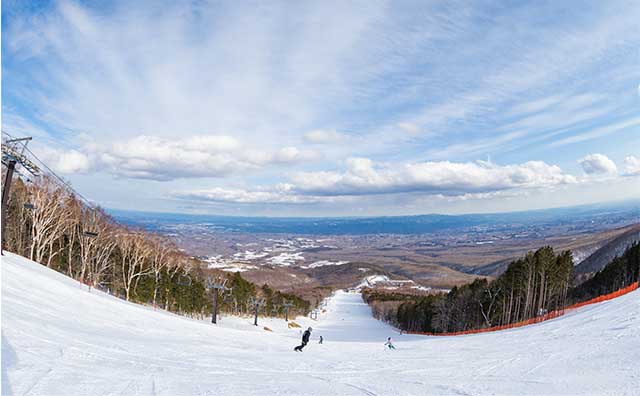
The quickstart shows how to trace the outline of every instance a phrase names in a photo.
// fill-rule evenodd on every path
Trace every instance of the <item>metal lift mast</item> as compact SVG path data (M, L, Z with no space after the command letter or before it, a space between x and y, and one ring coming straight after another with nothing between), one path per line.
M28 158L24 154L28 142L32 140L32 137L16 138L12 138L2 142L1 146L2 154L2 164L7 167L5 179L2 191L1 206L1 233L0 254L4 255L5 226L7 219L7 210L10 193L11 184L14 172L17 164L21 165L25 170L35 176L40 175L41 171L39 167Z

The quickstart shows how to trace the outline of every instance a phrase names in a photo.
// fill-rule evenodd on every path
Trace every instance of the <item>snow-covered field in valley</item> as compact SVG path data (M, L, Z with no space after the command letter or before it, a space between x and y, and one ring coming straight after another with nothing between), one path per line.
M296 322L314 328L311 342L302 353L292 352L300 337L300 329L288 329L283 320L260 318L261 327L252 326L252 319L223 317L219 325L189 319L129 303L86 287L45 267L8 253L2 260L2 395L316 395L484 395L531 395L535 394L592 395L640 395L640 295L637 291L614 300L586 307L560 318L528 327L486 334L452 337L399 336L395 330L373 318L358 293L339 292L328 302L327 311L316 320L297 318ZM394 338L397 350L386 350L383 345L387 335ZM263 331L262 326L269 326L274 332ZM318 345L319 335L324 337L324 344Z

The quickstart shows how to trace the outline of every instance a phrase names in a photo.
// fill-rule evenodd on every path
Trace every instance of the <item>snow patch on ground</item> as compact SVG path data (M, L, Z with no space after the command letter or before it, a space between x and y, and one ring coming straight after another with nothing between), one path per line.
M313 239L301 237L297 237L289 239L283 238L278 239L268 238L261 241L261 243L266 242L268 246L260 246L258 242L244 243L235 243L235 248L240 248L244 250L225 256L221 255L211 256L203 256L199 258L208 263L209 268L221 269L227 271L243 271L255 269L262 265L283 266L296 266L298 262L305 260L303 254L306 250L319 248L326 249L335 249L337 246L323 245L322 242L331 241L331 239ZM316 268L329 265L342 265L348 263L348 261L341 261L319 260L307 266L300 267L304 269ZM251 246L253 249L245 249Z
M311 269L326 266L337 266L344 265L349 263L349 261L338 261L320 260L322 261L317 261L310 264L306 266L302 266L299 268L307 269Z
M216 256L208 257L201 257L201 259L207 263L207 267L213 269L219 269L228 272L242 272L250 270L257 269L258 267L231 259L222 257L220 254Z
M226 272L243 272L258 269L258 267L252 265L242 264L237 264L221 269Z
M415 282L411 280L391 280L388 276L384 275L373 275L366 277L357 285L352 289L359 290L365 287L370 287L379 286L384 288L388 290L395 290L406 285L412 284Z
M373 275L366 277L357 285L352 289L356 291L360 290L365 287L372 287L377 283L381 282L385 282L389 280L388 276L384 275Z
M294 265L297 261L301 261L305 260L301 252L296 252L294 253L282 253L276 256L270 257L266 260L269 264L277 266L290 266Z
M256 252L249 250L245 250L247 251L235 253L233 256L235 260L244 261L250 261L254 260L268 256L268 253L264 252Z
M595 246L586 248L572 250L572 254L575 266L579 265L581 263L590 256L602 246L599 245Z

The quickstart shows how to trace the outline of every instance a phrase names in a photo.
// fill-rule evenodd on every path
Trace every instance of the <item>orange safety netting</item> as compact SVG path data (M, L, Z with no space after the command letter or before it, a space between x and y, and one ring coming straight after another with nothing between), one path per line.
M526 320L514 323L498 326L454 332L444 333L414 332L408 332L404 331L401 333L434 336L452 336L468 334L473 334L497 331L502 330L521 327L532 324L538 323L564 315L565 311L576 309L588 305L610 300L626 294L638 289L639 285L639 282L635 282L630 285L617 291L607 294L599 296L589 300L574 304L561 310L552 311L552 312Z
M639 282L635 282L630 285L617 291L611 293L596 297L592 299L583 302L577 303L566 308L567 309L575 309L583 306L605 301L613 299L631 292L639 288Z

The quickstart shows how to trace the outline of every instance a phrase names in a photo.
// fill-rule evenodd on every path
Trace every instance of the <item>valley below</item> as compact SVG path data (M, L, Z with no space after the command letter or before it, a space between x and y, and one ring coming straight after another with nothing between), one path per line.
M187 253L203 260L209 268L232 272L242 272L243 277L253 282L302 295L311 290L324 287L330 289L355 287L366 279L378 279L369 286L393 290L402 289L410 293L429 293L442 291L480 277L492 278L500 274L511 261L542 246L551 246L558 251L571 249L576 266L603 246L625 236L625 243L640 239L640 203L628 203L611 207L582 207L509 214L446 216L434 215L382 218L324 219L237 218L188 215L159 215L137 212L115 212L117 220L169 236ZM336 232L336 225L340 226L341 232Z

